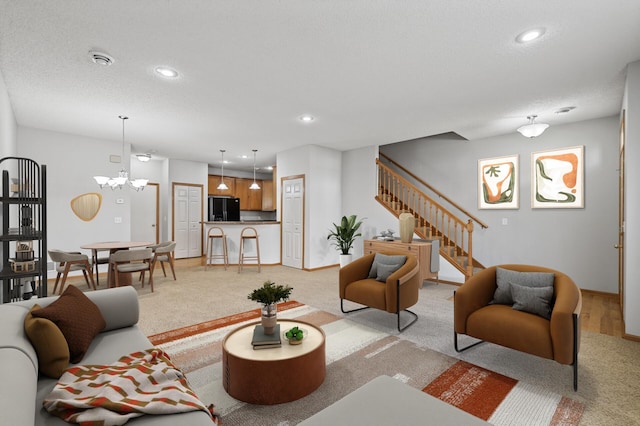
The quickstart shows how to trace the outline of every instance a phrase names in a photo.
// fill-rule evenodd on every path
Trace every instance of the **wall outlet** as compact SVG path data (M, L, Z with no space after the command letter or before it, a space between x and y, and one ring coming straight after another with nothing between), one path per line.
M116 204L124 204L124 200L123 198L120 198L116 199Z
M117 224L122 223L122 217L115 217L114 222Z
M502 225L508 225L508 218L502 218Z

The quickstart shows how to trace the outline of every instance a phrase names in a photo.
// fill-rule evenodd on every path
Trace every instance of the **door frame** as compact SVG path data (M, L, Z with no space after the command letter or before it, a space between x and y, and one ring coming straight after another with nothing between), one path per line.
M626 112L623 108L621 116L620 125L619 156L619 190L618 223L618 242L615 246L618 254L618 285L620 309L622 318L623 334L624 332L624 306L625 284L624 268L625 246L625 156L626 130Z
M172 182L171 193L171 229L172 241L175 241L175 202L174 197L175 191L175 187L178 186L196 187L200 188L200 207L199 211L200 221L199 220L200 226L200 252L199 257L202 257L204 255L203 236L204 222L203 224L204 194L204 185L200 184L177 182Z

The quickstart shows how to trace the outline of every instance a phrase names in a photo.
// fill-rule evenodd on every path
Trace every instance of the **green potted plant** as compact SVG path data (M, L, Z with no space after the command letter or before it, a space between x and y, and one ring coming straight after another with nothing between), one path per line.
M248 295L248 299L262 304L261 313L261 320L265 334L273 334L277 323L277 303L279 302L288 300L293 289L294 288L288 286L278 285L267 279L261 287L255 289Z
M330 229L330 232L327 238L329 240L333 240L331 244L335 246L341 254L340 259L340 266L342 267L351 261L351 255L350 251L356 238L362 235L358 231L363 221L358 221L356 215L343 216L339 225L333 222L334 229Z
M294 326L294 327L286 331L285 336L290 344L292 345L296 345L301 344L304 337L304 331L300 328L298 326Z

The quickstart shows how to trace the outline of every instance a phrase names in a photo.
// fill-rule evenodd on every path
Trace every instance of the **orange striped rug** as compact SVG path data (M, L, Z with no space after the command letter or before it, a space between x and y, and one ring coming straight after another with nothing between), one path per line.
M517 412L520 424L577 425L584 410L584 404L563 396L531 388L527 385L508 377L463 361L458 361L423 389L427 393L493 424L504 424L513 420L513 414Z

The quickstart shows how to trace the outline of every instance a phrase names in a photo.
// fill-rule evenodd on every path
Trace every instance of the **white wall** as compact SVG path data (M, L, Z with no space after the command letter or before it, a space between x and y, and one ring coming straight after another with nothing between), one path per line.
M3 76L0 72L0 158L10 156L14 156L16 152L16 148L17 140L16 136L17 126L14 114L4 80Z
M640 194L638 190L640 179L640 60L629 65L627 69L627 78L623 108L626 112L625 180L626 197L625 202L625 216L626 220L624 258L625 269L624 276L624 311L625 333L640 337L640 309L638 309L638 301L640 301L640 262L638 262L638 254L640 250L640 224L637 220L640 216Z
M473 256L486 266L507 263L523 263L544 266L564 271L582 288L617 294L617 252L613 248L617 238L617 179L618 117L610 117L564 125L552 126L540 137L528 140L517 133L475 141L467 141L453 136L442 136L382 146L380 150L444 193L488 225L488 229L474 228L473 243ZM581 209L532 209L530 200L531 152L584 144L585 164L585 207ZM512 210L479 210L477 199L477 163L479 159L504 156L519 154L520 172L520 208ZM504 218L508 225L501 225Z
M55 248L65 250L79 250L81 245L101 241L128 240L130 236L130 198L135 192L125 188L121 190L100 189L93 178L95 174L108 175L116 175L122 164L109 163L109 155L121 155L122 149L121 143L23 127L18 127L18 154L46 166L47 178L47 204L48 248ZM86 222L76 217L70 206L70 201L77 196L89 192L96 192L102 194L102 207L94 220ZM115 223L116 216L122 219L122 223ZM122 204L115 203L118 198L124 200ZM91 251L85 251L89 256Z

